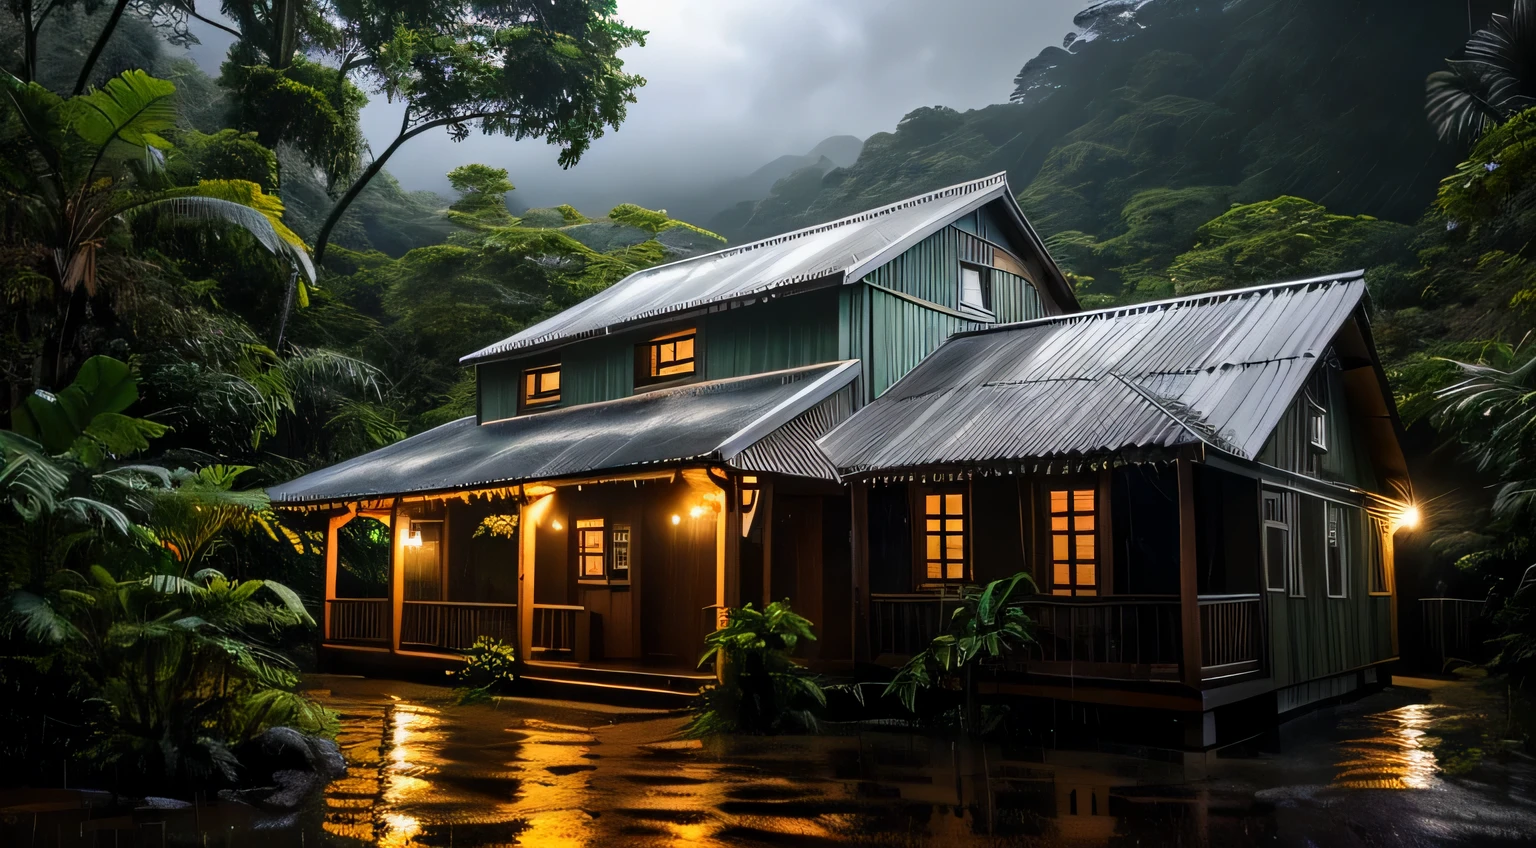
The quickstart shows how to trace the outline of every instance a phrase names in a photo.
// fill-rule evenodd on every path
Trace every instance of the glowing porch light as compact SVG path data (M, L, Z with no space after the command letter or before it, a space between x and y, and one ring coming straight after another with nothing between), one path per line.
M690 509L689 514L691 518L696 519L700 518L704 513L704 509L700 506L695 505Z
M671 522L674 526L680 524L681 520L681 516L677 514L673 514L671 517Z
M563 530L563 524L557 519L552 522L552 528L556 531Z
M1403 528L1412 529L1418 526L1421 520L1421 513L1419 508L1415 505L1410 504L1404 507L1396 516L1394 530Z

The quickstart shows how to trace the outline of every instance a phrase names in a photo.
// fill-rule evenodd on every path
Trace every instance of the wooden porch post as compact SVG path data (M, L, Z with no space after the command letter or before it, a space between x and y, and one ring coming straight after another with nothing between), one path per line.
M409 520L401 522L400 500L396 498L391 509L392 549L390 572L391 625L390 638L391 650L398 653L401 648L401 628L403 616L403 598L405 585L404 564L405 535L409 532Z
M1182 645L1181 680L1186 685L1198 689L1202 679L1202 670L1196 534L1196 510L1193 475L1193 463L1189 456L1181 454L1177 460L1179 505L1180 573L1180 602Z
M536 528L533 519L533 507L536 502L524 500L519 506L518 541L518 606L519 632L517 649L519 660L525 662L531 659L533 639L535 592L535 558Z
M338 568L338 541L339 529L357 515L357 504L352 504L347 513L331 516L328 521L325 549L325 582L323 612L323 639L332 639L331 617L331 603L336 597L337 572Z
M762 590L763 606L765 607L774 600L772 591L773 533L773 514L774 486L771 481L765 480L760 484L759 494L760 502L758 506L759 515L754 520L762 525Z
M869 584L869 569L868 487L864 482L855 482L851 484L851 500L852 566L854 611L853 618L853 650L855 663L870 661L870 637L869 614L870 595Z
M723 623L725 611L740 607L740 568L741 514L739 481L733 479L730 486L722 490L723 507L717 515L716 530L716 603L719 607L717 622Z

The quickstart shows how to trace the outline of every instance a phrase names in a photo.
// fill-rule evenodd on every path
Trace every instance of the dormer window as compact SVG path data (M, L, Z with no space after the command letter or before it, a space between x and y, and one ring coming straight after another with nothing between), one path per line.
M960 295L960 303L965 306L984 311L991 311L991 289L990 268L962 263L960 271L961 288Z
M1309 397L1307 402L1308 430L1310 446L1316 451L1326 452L1328 448L1326 411L1322 406Z
M697 330L687 329L655 338L638 346L637 351L636 385L645 385L686 379L697 374L696 344Z
M556 364L527 369L523 373L521 401L523 407L529 409L557 404L560 400L560 366Z

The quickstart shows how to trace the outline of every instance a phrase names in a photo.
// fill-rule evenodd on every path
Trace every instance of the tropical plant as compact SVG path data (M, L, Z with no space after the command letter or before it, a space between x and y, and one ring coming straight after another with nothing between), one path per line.
M460 687L457 700L462 704L483 700L495 694L504 694L511 689L516 680L516 654L513 646L491 637L479 636L474 642L463 658L465 665L447 672Z
M95 564L85 572L61 571L51 580L51 590L41 594L20 590L9 597L8 624L37 645L56 653L56 660L81 676L85 691L101 707L95 745L99 763L119 763L153 780L196 782L213 779L236 780L239 765L231 749L271 726L290 726L308 733L335 732L335 717L293 691L297 681L292 662L261 644L288 628L315 624L295 594L281 584L260 580L235 581L210 568L186 578L164 572L124 577ZM257 594L265 591L276 603L263 600Z
M290 263L311 283L315 273L301 239L281 223L282 203L255 184L244 180L204 180L192 186L171 186L163 165L173 148L166 136L176 126L175 85L135 69L112 79L102 88L65 100L36 83L25 83L8 74L0 74L4 121L0 129L0 194L5 201L0 219L8 235L7 299L13 304L54 305L43 309L54 357L41 363L44 384L63 370L71 335L90 311L82 301L95 297L104 284L123 279L122 256L130 222L224 224L249 234L262 247ZM22 336L38 335L37 328L20 327Z
M825 694L810 672L793 661L793 653L801 641L815 641L812 622L793 612L788 599L769 603L759 612L750 603L728 612L726 624L705 638L706 648L698 663L701 668L712 661L717 664L718 684L704 688L694 706L694 716L683 732L691 738L738 732L761 734L776 733L791 727L810 725L809 707L826 703Z
M1027 572L1019 572L1008 578L993 581L983 586L966 586L961 589L959 600L942 634L934 638L927 648L910 659L888 684L883 694L896 697L909 712L916 712L918 692L934 687L964 670L964 687L968 705L973 697L972 674L976 662L1002 659L1014 650L1033 641L1033 623L1023 609L1024 596L1036 592L1033 578ZM966 713L970 717L975 710L967 708Z
M1493 345L1488 352L1496 362L1451 362L1461 377L1438 392L1439 407L1433 419L1443 433L1456 440L1480 471L1497 473L1501 484L1493 504L1496 514L1523 515L1536 501L1536 356L1507 345Z
M1490 127L1502 123L1517 113L1536 104L1536 0L1514 0L1509 14L1493 14L1487 28L1479 30L1465 44L1465 58L1447 61L1448 69L1431 74L1426 82L1428 116L1442 140L1474 140Z

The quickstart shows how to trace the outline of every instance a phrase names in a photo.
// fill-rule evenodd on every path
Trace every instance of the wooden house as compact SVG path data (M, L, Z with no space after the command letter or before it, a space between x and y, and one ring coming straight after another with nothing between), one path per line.
M641 271L579 305L462 359L477 374L478 413L268 490L276 506L311 512L327 526L323 661L378 669L445 662L483 634L516 644L533 681L690 693L707 677L695 668L702 641L727 607L786 596L819 626L807 659L826 667L851 668L865 637L856 618L851 496L816 441L888 389L956 332L1074 312L1078 307L1071 288L1022 214L1000 173L778 237ZM369 583L346 542L360 518L391 546L383 577Z
M1397 658L1392 534L1414 519L1394 402L1372 345L1363 275L1358 273L1038 319L959 333L819 444L852 489L857 658L886 663L902 661L934 636L959 584L985 582L1028 569L1039 590L1028 606L1037 628L1035 643L990 678L989 691L1079 705L1075 712L1175 744L1206 747L1253 732L1288 711L1386 681L1381 667Z

